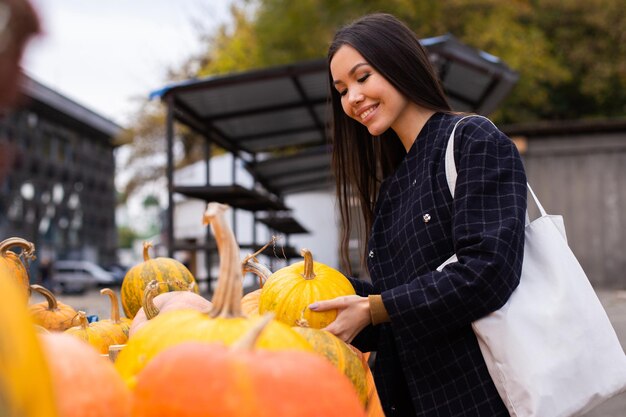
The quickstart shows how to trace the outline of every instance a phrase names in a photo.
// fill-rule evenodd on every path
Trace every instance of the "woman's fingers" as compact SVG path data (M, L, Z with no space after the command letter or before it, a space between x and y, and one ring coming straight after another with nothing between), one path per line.
M313 311L318 312L326 311L336 309L343 309L347 307L346 297L338 297L333 299L315 302L309 305L309 309Z

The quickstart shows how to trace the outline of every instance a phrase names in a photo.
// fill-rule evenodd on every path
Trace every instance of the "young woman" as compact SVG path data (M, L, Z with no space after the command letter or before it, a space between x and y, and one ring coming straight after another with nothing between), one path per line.
M526 178L520 157L512 141L485 119L476 116L463 120L455 131L454 154L458 175L453 199L446 180L444 157L446 146L454 125L463 115L452 113L426 53L412 30L391 15L374 13L338 30L328 52L333 114L333 160L343 231L343 261L347 262L347 243L352 223L351 207L360 206L367 244L365 252L371 283L351 279L358 295L314 303L309 307L315 311L339 309L338 318L326 329L365 351L377 351L374 375L385 413L389 416L508 416L488 372L470 323L502 307L518 284L522 264L526 202ZM455 253L459 259L437 272L437 267Z

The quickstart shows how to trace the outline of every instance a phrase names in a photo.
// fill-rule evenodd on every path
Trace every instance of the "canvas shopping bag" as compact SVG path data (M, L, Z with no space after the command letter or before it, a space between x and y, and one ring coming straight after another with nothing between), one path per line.
M526 225L524 255L520 284L502 308L476 321L472 325L490 374L511 416L530 417L559 417L580 415L612 396L626 390L626 356L611 324L585 273L568 246L562 216L548 215L529 186L531 196L542 215ZM453 148L455 126L449 139L446 154L446 174L453 198L456 176ZM448 263L457 261L455 255L438 267L439 271Z

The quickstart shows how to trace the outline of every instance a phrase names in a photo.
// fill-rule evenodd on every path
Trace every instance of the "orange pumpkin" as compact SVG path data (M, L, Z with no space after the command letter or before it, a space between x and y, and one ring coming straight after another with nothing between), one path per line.
M34 322L39 325L48 330L55 331L63 331L73 326L74 319L77 315L76 310L72 307L57 300L53 294L46 288L37 284L33 284L30 288L45 297L46 301L29 305L29 309Z
M13 279L17 281L25 299L28 299L30 292L29 261L35 260L35 248L34 244L18 237L12 237L0 242L0 263L4 264L8 269L8 273ZM21 252L19 256L14 252L8 249L12 247L17 247L21 248Z
M122 304L126 317L132 319L141 307L145 288L150 281L155 280L161 283L165 284L159 287L159 292L164 292L180 290L182 288L188 288L191 284L196 282L190 271L181 263L172 258L160 257L151 260L148 250L153 246L150 242L144 242L143 251L144 262L132 267L126 274L122 283L121 290L121 298ZM193 292L198 293L198 288L196 284L193 288Z
M156 417L175 416L196 417L219 416L257 417L349 417L364 417L365 413L352 385L340 372L326 360L316 354L296 351L266 351L254 349L255 339L269 319L265 317L246 337L231 348L216 344L189 342L177 345L157 355L139 375L133 398L133 417Z
M50 365L52 377L56 390L55 394L60 414L64 417L128 417L130 413L131 394L112 364L108 359L101 357L93 347L78 339L63 333L48 333L40 336Z
M160 314L149 322L129 339L127 345L120 353L115 363L116 367L128 385L134 387L136 376L154 356L167 348L186 341L219 342L229 345L233 343L258 322L261 317L247 318L241 314L240 300L242 293L242 276L238 245L224 215L228 207L217 203L210 203L206 215L213 228L220 257L220 272L211 310L208 314L192 310L178 310ZM291 349L312 351L310 344L300 335L288 326L273 319L267 327L258 344L261 348L274 350Z
M143 306L139 310L132 321L130 329L129 336L132 336L150 320L154 318L159 314L177 310L187 309L196 310L202 312L209 312L212 307L212 303L203 297L191 291L177 291L158 294L158 287L160 283L156 281L151 281L146 287L144 294Z
M259 313L264 314L268 312L274 312L277 319L291 326L295 326L302 314L311 327L320 329L329 325L337 316L337 310L318 312L311 311L308 307L313 302L335 298L341 296L354 295L355 292L349 280L338 271L322 263L314 262L311 252L306 249L302 249L303 261L285 267L273 273L267 280L261 291L259 302Z
M108 354L110 345L124 344L127 338L122 329L118 326L113 326L109 323L105 322L99 322L89 323L85 312L79 310L78 317L79 325L69 328L64 332L78 338L94 347L100 354Z
M124 344L129 336L129 332L131 324L131 320L127 318L121 318L120 316L118 299L114 291L108 288L105 288L100 290L101 295L106 295L110 298L111 308L111 312L110 319L101 320L99 321L100 325L107 324L112 326L116 326L120 328L126 337L124 339L120 338L117 344Z
M34 325L22 298L23 288L16 283L11 272L4 263L0 263L0 293L2 297L0 304L0 327L2 331L0 338L0 416L39 417L57 417L57 413L54 397L53 387L47 361L44 354Z

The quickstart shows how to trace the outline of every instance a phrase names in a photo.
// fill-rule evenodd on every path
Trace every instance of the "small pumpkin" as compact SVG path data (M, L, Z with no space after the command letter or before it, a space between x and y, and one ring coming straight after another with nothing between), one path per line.
M108 354L110 345L124 344L127 338L122 329L118 326L113 326L109 323L96 322L88 323L86 312L78 311L78 319L79 325L69 328L64 332L85 341L92 346L101 354Z
M187 342L170 348L157 355L138 376L138 381L134 391L132 416L137 417L153 417L179 415L189 417L222 416L255 417L349 417L365 417L364 409L348 379L326 360L314 353L295 351L265 351L254 348L257 338L271 318L266 316L240 340L230 348L217 344Z
M54 384L56 400L60 414L64 417L126 417L130 416L131 394L112 364L107 358L102 358L93 347L70 335L62 333L48 333L40 336L49 363Z
M229 345L235 342L261 318L245 318L241 312L240 300L242 295L242 276L238 245L224 215L227 206L217 203L210 203L205 214L205 219L210 222L214 232L220 258L220 266L218 282L212 302L212 308L208 314L192 310L179 310L161 313L133 335L119 355L115 363L116 367L128 385L133 387L138 373L160 352L172 346L186 341L219 342ZM269 324L258 342L260 348L278 350L290 349L312 351L310 344L300 335L288 326L273 319Z
M38 325L48 330L55 331L63 331L74 326L74 319L77 315L76 310L71 306L57 300L55 296L46 288L36 284L32 284L31 289L44 296L46 300L42 302L29 305L29 309L34 322Z
M158 294L158 287L161 283L156 281L152 281L145 287L143 305L139 310L132 321L130 329L129 336L132 336L150 320L154 318L159 314L177 310L187 309L196 310L202 312L209 312L212 307L212 303L203 297L191 291L191 288L187 291L176 291Z
M302 314L311 327L320 329L329 325L337 317L337 311L333 310L321 312L314 312L307 308L312 302L331 299L341 296L354 295L355 291L347 278L337 270L324 264L314 261L312 254L308 249L301 249L304 260L285 267L273 273L267 280L261 291L259 301L259 314L264 314L268 312L274 312L277 319L291 326L296 325Z
M4 263L0 263L0 293L2 297L0 304L0 326L2 333L0 340L0 416L41 417L57 417L57 413L52 382L47 361L34 325L27 308L22 299L23 289L13 278L12 273Z
M30 295L29 261L35 260L35 248L34 244L24 239L17 237L12 237L0 242L0 263L6 265L10 276L17 281L23 295L24 299L28 299ZM18 255L9 249L13 247L21 248L21 253Z
M100 325L106 324L110 324L112 326L116 326L120 328L126 337L123 341L120 339L118 344L125 344L129 335L129 331L132 323L130 319L120 317L119 304L117 296L114 291L108 288L104 288L100 290L101 295L106 295L109 297L111 306L111 312L110 319L101 320L99 321Z
M195 279L189 270L181 263L174 259L165 257L159 257L151 259L149 255L149 250L153 245L149 242L144 242L143 247L143 262L132 267L126 274L122 283L121 290L121 297L122 305L125 315L130 319L134 318L137 312L141 307L145 288L150 281L154 280L167 284L159 287L159 292L175 291L180 289L182 284L183 288L188 288L190 284L195 283ZM199 291L196 284L193 288L193 292L198 293Z
M362 403L366 406L368 399L368 388L366 382L366 373L360 358L346 343L328 331L309 327L305 320L300 320L294 330L304 336L313 347L314 350L326 358L351 381L355 388Z

